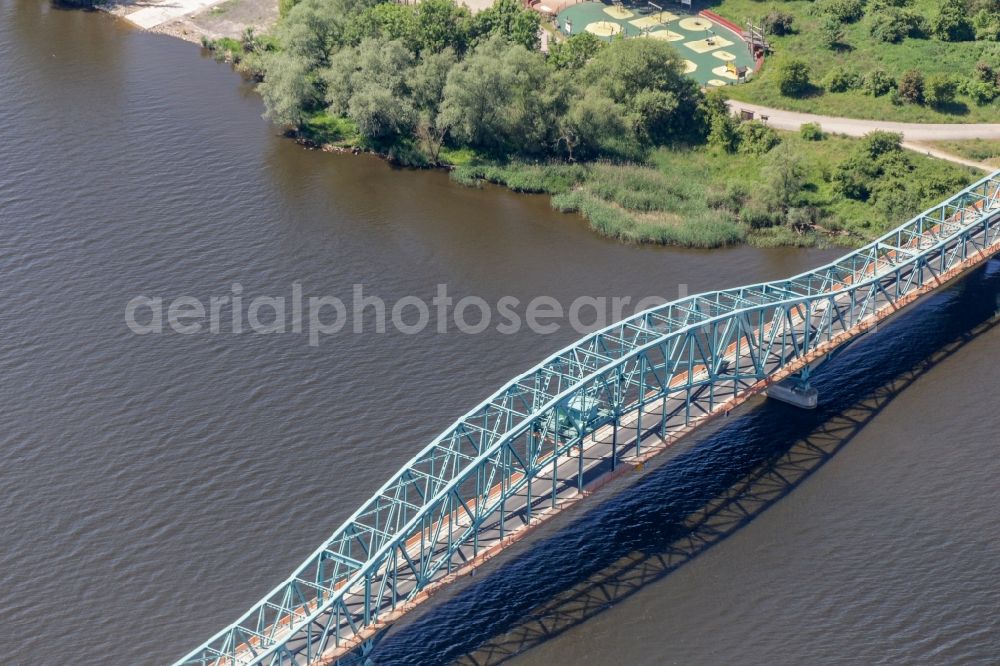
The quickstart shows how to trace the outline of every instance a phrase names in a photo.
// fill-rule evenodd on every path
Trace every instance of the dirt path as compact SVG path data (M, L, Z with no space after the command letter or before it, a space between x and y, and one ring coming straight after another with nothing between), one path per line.
M805 123L819 123L825 131L852 136L861 136L874 130L881 130L901 133L906 141L960 140L964 139L991 138L1000 139L1000 124L935 124L905 123L845 118L819 115L775 109L733 100L726 102L735 113L741 110L753 111L756 117L763 115L768 117L768 124L778 129L797 130Z
M974 168L990 173L995 172L997 168L985 162L977 161L962 157L935 147L927 143L907 141L903 141L902 146L910 150Z
M768 125L777 129L796 131L805 123L819 124L825 132L858 137L876 130L895 132L903 135L905 148L964 165L990 172L996 170L988 164L967 159L928 145L924 142L944 140L1000 139L1000 124L925 124L855 119L820 115L776 109L729 99L728 104L732 112L751 111L756 118L766 117Z

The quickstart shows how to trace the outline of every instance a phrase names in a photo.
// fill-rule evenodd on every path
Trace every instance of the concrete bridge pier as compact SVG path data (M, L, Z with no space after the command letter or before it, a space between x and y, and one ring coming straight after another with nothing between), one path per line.
M808 366L800 372L779 383L767 388L766 395L770 398L804 409L815 409L818 404L818 390L812 386L809 380L812 368Z

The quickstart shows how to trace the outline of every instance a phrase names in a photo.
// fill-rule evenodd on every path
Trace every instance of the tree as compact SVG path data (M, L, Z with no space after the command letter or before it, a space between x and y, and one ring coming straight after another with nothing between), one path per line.
M349 0L302 0L291 9L286 19L279 24L278 36L286 52L303 60L310 69L327 66L332 55L341 44L345 27L352 12L359 8Z
M971 79L964 82L961 87L962 92L971 97L976 104L982 106L989 104L1000 95L1000 70L993 63L1000 63L1000 59L992 55L986 50L983 55L988 59L977 61ZM994 54L998 53L994 50Z
M918 69L912 69L905 72L900 79L897 88L899 96L905 102L916 104L922 104L924 101L924 92L925 84L923 75Z
M453 137L466 144L484 150L497 157L503 157L515 153L540 155L546 153L553 143L550 139L554 112L550 90L550 71L540 53L529 51L521 45L511 45L499 37L478 46L466 59L452 67L448 75L437 124L449 127Z
M625 109L595 88L588 88L580 95L574 95L571 99L567 112L558 119L557 143L563 149L570 160L590 159L603 155L607 155L621 158L634 158L640 152L634 134L629 126Z
M967 80L963 87L963 92L967 95L979 106L984 106L989 104L1000 95L1000 90L994 83L990 83L979 80Z
M969 17L967 8L962 0L944 0L940 6L937 15L932 19L931 28L933 34L943 41L953 42L974 40L975 36L974 27Z
M598 53L605 43L592 33L584 31L573 35L567 39L556 43L550 43L548 62L557 69L578 70L583 68L586 63Z
M801 199L801 193L807 181L807 171L803 160L798 152L788 144L781 144L772 149L768 155L766 162L765 196L769 203L786 211L791 207L798 205Z
M413 63L413 55L400 40L389 41L369 38L364 40L356 47L347 47L338 52L331 60L330 66L320 72L326 86L325 97L331 112L338 116L349 113L351 99L357 91L367 84L374 84L384 89L401 101L408 95L408 76Z
M406 98L402 98L385 86L373 81L365 83L352 94L346 113L356 124L360 135L377 147L390 146L402 137L411 135L415 121L413 108Z
M875 130L865 135L857 147L857 152L871 160L875 160L887 154L897 153L903 150L901 146L903 138L902 134L891 132Z
M583 70L583 79L590 86L595 86L611 99L625 108L636 120L638 133L650 142L657 145L681 142L694 142L703 140L707 130L706 121L701 109L703 95L694 81L682 73L679 57L673 47L663 41L647 39L615 40L597 53Z
M402 40L410 50L417 52L421 46L418 30L416 12L413 6L389 2L380 4L353 15L345 31L344 41L355 46L367 37L387 40Z
M273 54L268 54L264 60L265 78L258 88L265 105L265 117L277 124L296 127L300 127L306 116L305 109L315 106L320 100L306 60L286 52Z
M448 74L457 61L457 56L451 48L447 48L440 52L426 54L410 73L408 83L415 108L421 111L425 111L435 116L438 113L443 96Z
M991 83L997 80L997 74L990 63L981 60L977 62L975 66L974 75L976 79L987 83Z
M410 85L413 56L402 41L366 38L356 47L345 47L331 59L330 67L320 71L326 87L325 96L331 114L349 117L355 122L362 137L377 147L384 147L410 135L416 121L416 113L410 98Z
M801 96L807 93L812 87L809 78L808 66L802 61L798 59L789 59L782 62L778 68L778 87L782 95L793 97Z
M437 163L442 146L448 131L448 126L437 123L448 74L457 61L457 56L450 47L439 52L425 54L422 59L412 70L409 83L412 101L417 117L415 132L421 147L432 163Z
M537 12L525 9L517 0L496 0L493 5L475 15L472 30L474 35L481 41L499 37L511 43L521 45L530 50L537 50L539 37L540 16Z
M472 19L468 9L463 6L459 7L451 0L422 0L417 6L417 29L421 44L421 52L438 52L450 47L457 53L464 53L469 44Z

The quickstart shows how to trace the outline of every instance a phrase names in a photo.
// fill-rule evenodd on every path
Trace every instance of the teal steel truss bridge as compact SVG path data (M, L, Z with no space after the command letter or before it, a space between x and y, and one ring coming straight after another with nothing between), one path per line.
M232 624L179 661L174 666L223 666L331 664L362 646L389 623L428 598L435 591L503 550L538 524L589 494L596 486L668 448L677 439L762 392L794 402L805 395L809 369L902 308L981 263L1000 250L1000 175L997 171L866 246L834 262L789 279L694 295L646 311L585 337L518 376L443 432L400 469L283 582Z

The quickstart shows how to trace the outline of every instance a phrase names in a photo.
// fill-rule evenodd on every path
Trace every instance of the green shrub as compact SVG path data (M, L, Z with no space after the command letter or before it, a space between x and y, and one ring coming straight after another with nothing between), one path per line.
M976 13L973 17L972 22L975 34L975 39L981 41L1000 41L1000 11L983 8Z
M922 16L910 10L895 7L891 7L874 13L869 28L870 34L879 41L890 43L898 43L905 37L920 37L926 32L926 22Z
M864 136L857 149L859 153L873 160L880 158L884 155L901 152L902 134L884 131L872 131Z
M867 201L879 185L879 179L887 174L897 177L904 177L911 167L909 159L901 150L902 135L888 132L876 131L866 135L844 162L838 165L834 178L835 189L845 197L861 201Z
M954 102L957 91L958 85L954 78L947 75L938 74L929 76L926 80L924 92L924 98L926 103L934 107L943 107Z
M814 227L818 222L821 216L820 210L812 206L789 208L786 214L786 223L794 230L800 232L806 231Z
M834 17L842 23L849 23L857 21L863 16L864 10L864 4L862 0L822 0L818 5L820 11Z
M867 4L866 11L870 15L884 10L888 8L898 8L911 6L913 4L913 0L870 0Z
M740 138L738 127L739 121L727 112L713 115L710 130L708 137L708 144L727 153L735 153L738 147Z
M739 127L739 145L738 149L740 153L752 155L763 155L780 143L780 139L776 131L759 121L754 120L741 123Z
M924 94L925 84L923 75L918 69L912 69L905 72L900 79L898 85L897 90L900 98L905 102L913 104L922 104L924 101Z
M985 61L978 61L975 66L975 78L978 80L989 83L998 82L997 73L992 65Z
M780 224L782 220L780 212L770 210L767 206L759 202L753 202L740 211L740 221L748 226L752 229L757 229L768 228Z
M994 83L990 83L979 80L970 80L965 82L963 88L963 92L972 99L974 103L980 106L985 106L991 103L1000 95L1000 91Z
M734 214L739 213L749 198L750 194L749 190L743 185L739 183L730 183L723 191L711 190L707 193L706 199L706 203L710 208L724 210Z
M831 92L838 93L845 92L857 88L861 82L861 77L841 65L832 69L828 74L824 82L826 89Z
M794 16L786 12L776 10L772 10L762 19L762 28L769 34L781 36L787 35L794 32L793 21L794 23Z
M801 138L811 141L819 141L825 139L825 134L819 124L813 123L805 123L800 128L800 134Z
M811 88L808 67L805 62L797 59L789 59L782 62L778 69L778 86L782 95L794 97L806 94Z
M975 39L975 32L973 24L968 15L968 11L963 0L944 0L941 5L936 16L931 20L931 29L934 35L943 41L955 42Z
M885 95L895 88L896 82L885 70L879 69L875 69L864 75L861 86L863 91L868 95L877 96Z
M845 34L842 23L835 17L829 15L825 15L822 20L819 30L817 34L820 41L827 49L836 49L844 44Z

